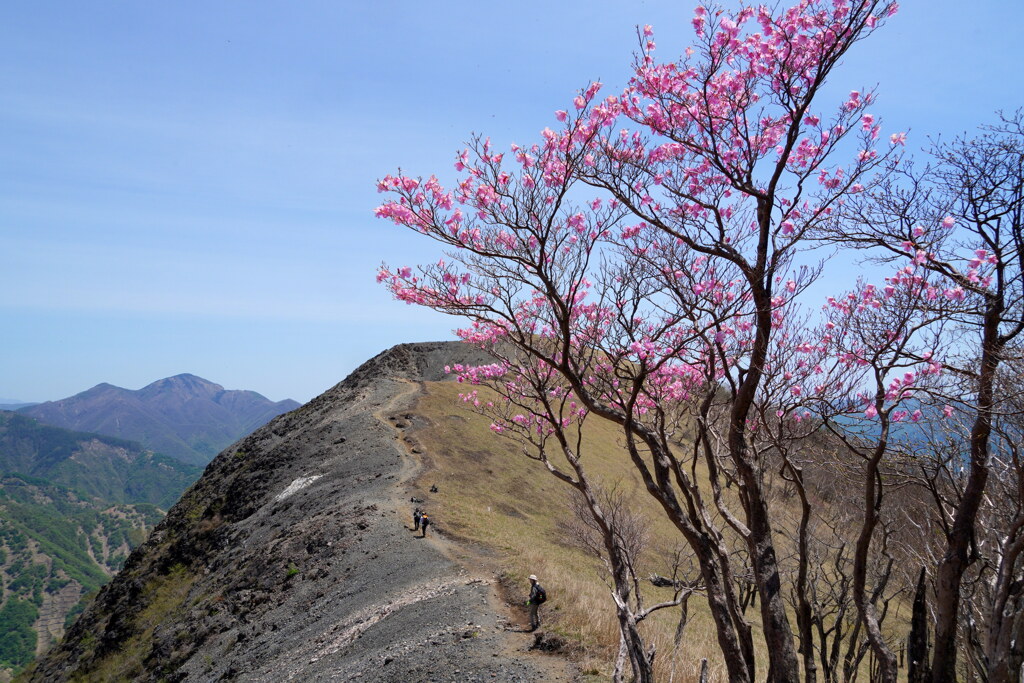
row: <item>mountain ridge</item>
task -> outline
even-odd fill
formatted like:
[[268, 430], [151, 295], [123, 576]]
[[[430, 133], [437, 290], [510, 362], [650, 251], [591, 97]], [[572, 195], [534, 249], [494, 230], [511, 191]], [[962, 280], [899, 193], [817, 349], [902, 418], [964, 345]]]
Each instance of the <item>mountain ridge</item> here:
[[113, 504], [128, 503], [146, 503], [166, 508], [175, 502], [182, 491], [201, 474], [201, 469], [153, 452], [132, 441], [94, 433], [75, 431], [49, 425], [17, 412], [0, 411], [0, 472], [24, 475], [45, 480], [52, 484], [73, 490], [81, 496], [97, 498]]
[[47, 424], [75, 431], [90, 432], [136, 441], [153, 450], [189, 464], [204, 465], [220, 450], [278, 415], [297, 408], [300, 404], [290, 399], [274, 402], [252, 390], [226, 390], [223, 386], [189, 373], [183, 373], [154, 381], [138, 390], [129, 390], [104, 382], [72, 396], [19, 409], [17, 413], [35, 418]]
[[278, 417], [218, 456], [68, 632], [66, 638], [23, 675], [25, 681], [59, 681], [74, 676], [92, 680], [183, 681], [363, 680], [417, 682], [438, 679], [526, 681], [569, 679], [565, 661], [525, 652], [515, 654], [491, 577], [451, 558], [460, 551], [443, 533], [424, 540], [413, 536], [408, 526], [408, 483], [417, 470], [400, 429], [418, 418], [408, 410], [423, 381], [443, 379], [445, 364], [485, 362], [480, 351], [458, 342], [399, 345], [366, 362], [342, 382], [297, 410]]

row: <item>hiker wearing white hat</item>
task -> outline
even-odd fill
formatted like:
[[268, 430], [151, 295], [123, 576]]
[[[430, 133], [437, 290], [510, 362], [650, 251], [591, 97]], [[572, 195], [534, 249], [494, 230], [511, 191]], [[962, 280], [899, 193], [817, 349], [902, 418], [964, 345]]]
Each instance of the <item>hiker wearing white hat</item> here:
[[531, 589], [527, 605], [529, 609], [530, 623], [530, 631], [535, 631], [540, 625], [540, 620], [538, 612], [539, 606], [546, 601], [546, 592], [539, 583], [536, 575], [530, 575]]

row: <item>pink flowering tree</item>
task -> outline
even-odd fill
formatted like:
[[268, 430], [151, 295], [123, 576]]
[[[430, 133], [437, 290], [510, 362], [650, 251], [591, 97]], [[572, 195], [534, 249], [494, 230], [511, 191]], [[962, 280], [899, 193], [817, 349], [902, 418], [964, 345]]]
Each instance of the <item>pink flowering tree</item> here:
[[[592, 413], [574, 392], [570, 378], [609, 372], [610, 366], [593, 342], [604, 339], [616, 315], [610, 306], [591, 300], [588, 275], [599, 268], [598, 237], [623, 217], [621, 208], [576, 205], [569, 197], [575, 180], [569, 171], [578, 160], [550, 138], [543, 144], [524, 149], [515, 146], [508, 156], [494, 151], [487, 140], [477, 139], [455, 162], [467, 174], [456, 190], [448, 193], [432, 178], [425, 181], [398, 176], [385, 178], [380, 185], [401, 198], [380, 207], [377, 212], [454, 248], [448, 259], [420, 268], [382, 269], [379, 276], [400, 299], [442, 310], [469, 319], [468, 327], [458, 331], [461, 337], [488, 350], [496, 362], [485, 366], [451, 368], [465, 384], [487, 386], [493, 395], [471, 388], [463, 393], [463, 400], [490, 416], [495, 433], [513, 435], [533, 447], [527, 451], [555, 477], [577, 490], [602, 538], [615, 586], [613, 594], [623, 646], [637, 680], [653, 681], [653, 651], [646, 647], [637, 626], [643, 617], [633, 607], [629, 554], [597, 484], [586, 474], [583, 432]], [[569, 378], [559, 370], [570, 362], [577, 371]], [[514, 171], [505, 170], [511, 159]]]
[[[943, 361], [949, 382], [936, 396], [936, 406], [965, 428], [958, 441], [967, 447], [952, 457], [961, 465], [931, 480], [945, 479], [947, 495], [938, 510], [944, 546], [937, 564], [930, 572], [934, 588], [935, 643], [931, 666], [931, 681], [952, 681], [956, 679], [959, 623], [962, 581], [979, 554], [972, 548], [978, 535], [978, 515], [985, 500], [993, 455], [1002, 460], [1004, 455], [993, 451], [993, 427], [1002, 417], [1014, 415], [1015, 391], [999, 392], [1001, 368], [1019, 358], [1024, 318], [1024, 123], [1019, 113], [985, 129], [977, 138], [960, 138], [932, 149], [933, 165], [919, 173], [910, 170], [850, 204], [844, 211], [850, 219], [837, 239], [869, 247], [880, 260], [911, 260], [919, 272], [927, 273], [930, 281], [921, 308], [944, 315], [957, 352]], [[1008, 680], [1005, 665], [1009, 651], [998, 649], [1009, 640], [994, 633], [988, 636], [993, 648], [982, 667], [991, 680]], [[1009, 622], [993, 612], [990, 622], [1005, 625]], [[951, 458], [941, 454], [937, 467]]]
[[[926, 272], [911, 263], [886, 279], [883, 286], [862, 283], [845, 296], [828, 298], [822, 327], [810, 336], [816, 341], [797, 345], [799, 356], [792, 371], [792, 405], [778, 409], [799, 416], [800, 409], [811, 412], [830, 433], [832, 443], [840, 444], [848, 462], [833, 473], [840, 478], [845, 472], [859, 497], [860, 514], [848, 528], [851, 594], [868, 643], [874, 654], [880, 680], [896, 681], [898, 660], [881, 627], [886, 611], [878, 608], [894, 563], [890, 527], [897, 518], [891, 503], [886, 509], [886, 489], [906, 487], [908, 477], [905, 470], [916, 449], [907, 432], [945, 417], [922, 411], [920, 401], [941, 386], [943, 366], [941, 360], [948, 352], [944, 327], [948, 318], [923, 304], [932, 288]], [[802, 534], [810, 514], [802, 481], [802, 468], [795, 466], [783, 439], [779, 439], [779, 450], [785, 454], [791, 480], [798, 485], [803, 505]], [[883, 571], [876, 571], [880, 551], [885, 558]], [[803, 555], [808, 539], [801, 537], [800, 550]], [[804, 605], [798, 615], [810, 611]]]
[[[845, 198], [869, 191], [902, 142], [901, 134], [880, 140], [880, 125], [869, 111], [874, 94], [857, 90], [826, 111], [816, 103], [819, 92], [846, 51], [880, 25], [897, 7], [881, 0], [806, 0], [787, 10], [745, 7], [733, 14], [698, 6], [694, 20], [698, 42], [680, 61], [656, 62], [652, 30], [644, 28], [634, 77], [622, 92], [601, 97], [598, 82], [584, 89], [538, 144], [501, 152], [479, 137], [456, 160], [462, 179], [449, 191], [435, 178], [385, 177], [379, 188], [392, 196], [376, 213], [449, 247], [445, 260], [418, 268], [382, 268], [380, 276], [397, 298], [466, 318], [461, 337], [494, 353], [500, 362], [483, 375], [465, 375], [498, 389], [502, 400], [482, 405], [493, 413], [495, 432], [513, 431], [533, 443], [549, 471], [571, 484], [582, 480], [559, 433], [595, 417], [618, 424], [637, 475], [693, 550], [731, 681], [755, 680], [753, 630], [736, 595], [735, 543], [744, 548], [757, 594], [771, 681], [792, 681], [801, 676], [793, 631], [787, 614], [765, 475], [765, 451], [756, 446], [771, 383], [782, 363], [773, 364], [773, 354], [790, 341], [781, 332], [798, 313], [798, 298], [820, 271], [801, 262], [805, 249], [828, 230]], [[561, 470], [545, 453], [551, 437], [574, 474]]]

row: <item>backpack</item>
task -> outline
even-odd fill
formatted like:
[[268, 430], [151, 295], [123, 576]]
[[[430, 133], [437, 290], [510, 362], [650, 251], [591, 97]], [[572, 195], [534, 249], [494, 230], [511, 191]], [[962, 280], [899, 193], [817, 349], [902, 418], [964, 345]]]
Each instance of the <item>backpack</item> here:
[[546, 593], [544, 589], [538, 584], [536, 588], [536, 595], [534, 600], [538, 605], [546, 602]]

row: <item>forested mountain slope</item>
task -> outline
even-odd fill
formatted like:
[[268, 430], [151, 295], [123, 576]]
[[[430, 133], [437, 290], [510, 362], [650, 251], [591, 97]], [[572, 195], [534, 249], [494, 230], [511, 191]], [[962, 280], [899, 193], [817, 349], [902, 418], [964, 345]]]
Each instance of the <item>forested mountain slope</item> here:
[[83, 597], [99, 589], [121, 566], [131, 550], [141, 543], [167, 509], [200, 474], [200, 469], [154, 453], [136, 443], [99, 435], [72, 431], [41, 424], [34, 419], [11, 412], [0, 412], [0, 636], [0, 678], [25, 664], [63, 634], [67, 618], [73, 615]]

